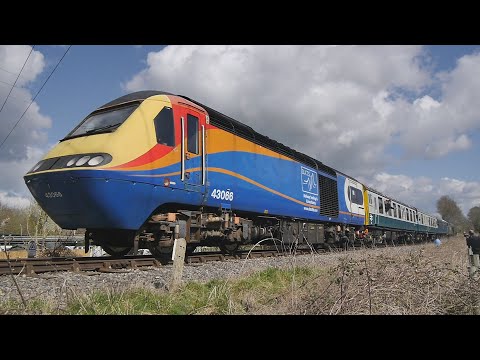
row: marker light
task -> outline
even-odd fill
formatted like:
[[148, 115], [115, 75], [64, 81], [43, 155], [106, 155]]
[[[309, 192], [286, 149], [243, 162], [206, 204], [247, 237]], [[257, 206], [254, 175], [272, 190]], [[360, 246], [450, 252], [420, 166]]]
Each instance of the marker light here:
[[66, 166], [69, 167], [75, 164], [75, 163], [77, 159], [78, 158], [73, 158], [67, 162]]
[[84, 156], [82, 157], [77, 161], [75, 165], [77, 166], [81, 166], [85, 164], [90, 158], [90, 156]]
[[88, 161], [88, 165], [93, 166], [99, 165], [104, 159], [104, 157], [100, 155], [99, 155], [92, 158]]

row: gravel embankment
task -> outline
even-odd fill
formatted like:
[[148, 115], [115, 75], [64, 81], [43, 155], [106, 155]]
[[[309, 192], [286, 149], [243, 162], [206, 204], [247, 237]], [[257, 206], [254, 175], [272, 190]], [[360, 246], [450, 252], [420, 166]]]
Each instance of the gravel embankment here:
[[[69, 297], [89, 294], [93, 291], [99, 291], [109, 289], [124, 289], [136, 287], [165, 290], [171, 278], [172, 264], [157, 268], [149, 268], [145, 270], [126, 270], [120, 273], [82, 273], [64, 272], [40, 274], [34, 277], [20, 275], [15, 277], [25, 300], [39, 299], [52, 300], [62, 306]], [[373, 250], [359, 250], [344, 252], [338, 252], [310, 255], [277, 257], [242, 260], [230, 260], [222, 262], [212, 262], [204, 264], [185, 265], [183, 273], [183, 282], [195, 281], [200, 282], [206, 282], [213, 279], [223, 279], [241, 277], [256, 271], [263, 270], [270, 267], [285, 268], [293, 266], [311, 266], [328, 267], [336, 265], [339, 259], [347, 256], [352, 257], [367, 256], [374, 256], [387, 253], [391, 255], [416, 251], [427, 246], [433, 246], [433, 244], [426, 245], [404, 246], [380, 248]], [[12, 299], [20, 301], [19, 295], [11, 276], [0, 276], [0, 303]]]

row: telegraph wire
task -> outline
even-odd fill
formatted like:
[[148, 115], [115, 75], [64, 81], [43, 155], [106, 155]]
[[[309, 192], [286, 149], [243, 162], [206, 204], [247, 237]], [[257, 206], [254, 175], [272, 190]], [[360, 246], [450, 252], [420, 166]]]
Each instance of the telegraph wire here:
[[11, 87], [13, 86], [13, 87], [21, 89], [20, 88], [22, 87], [14, 86], [11, 84], [7, 82], [0, 80], [0, 84], [1, 83], [5, 84]]
[[72, 45], [70, 45], [65, 52], [62, 57], [47, 78], [39, 90], [33, 98], [30, 103], [26, 109], [17, 121], [13, 127], [5, 138], [0, 145], [0, 149], [2, 147], [5, 142], [9, 137], [13, 131], [17, 126], [34, 101], [48, 81], [64, 58], [70, 49]]
[[8, 94], [1, 108], [0, 109], [0, 114], [3, 109], [8, 99], [20, 76], [29, 58], [32, 53], [35, 46], [36, 45], [33, 45], [22, 67], [19, 73], [18, 73], [17, 77]]

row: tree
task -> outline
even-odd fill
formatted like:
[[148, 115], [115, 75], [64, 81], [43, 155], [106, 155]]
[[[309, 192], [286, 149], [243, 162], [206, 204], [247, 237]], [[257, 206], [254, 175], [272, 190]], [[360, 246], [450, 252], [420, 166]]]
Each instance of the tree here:
[[472, 224], [475, 231], [480, 231], [480, 207], [478, 206], [474, 206], [476, 207], [471, 208], [468, 213], [467, 215], [468, 219]]
[[6, 206], [0, 203], [0, 235], [24, 235], [38, 237], [44, 237], [50, 235], [56, 235], [61, 233], [61, 228], [56, 225], [41, 208], [36, 202], [32, 202], [29, 207], [20, 209]]
[[451, 197], [447, 196], [442, 196], [437, 202], [437, 210], [441, 215], [444, 220], [450, 223], [459, 231], [466, 231], [469, 226], [469, 222], [455, 201]]

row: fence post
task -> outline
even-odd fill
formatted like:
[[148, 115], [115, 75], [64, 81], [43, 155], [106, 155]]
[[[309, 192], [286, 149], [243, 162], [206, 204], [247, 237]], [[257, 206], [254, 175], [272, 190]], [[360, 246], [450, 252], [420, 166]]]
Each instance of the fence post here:
[[173, 292], [178, 288], [181, 282], [182, 277], [185, 258], [186, 248], [186, 241], [183, 237], [178, 239], [175, 239], [172, 256], [173, 264], [173, 269], [172, 279], [169, 287], [169, 291]]

